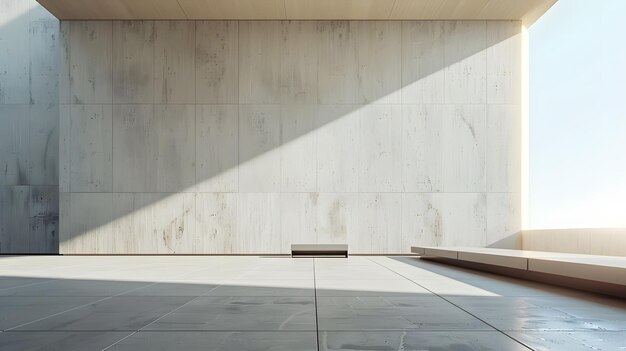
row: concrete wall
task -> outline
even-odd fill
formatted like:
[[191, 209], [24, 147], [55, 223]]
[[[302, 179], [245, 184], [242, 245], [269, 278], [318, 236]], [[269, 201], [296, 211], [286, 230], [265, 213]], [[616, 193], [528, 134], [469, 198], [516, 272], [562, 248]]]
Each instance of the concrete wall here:
[[57, 51], [59, 22], [34, 0], [0, 0], [0, 253], [58, 253], [58, 125], [59, 121]]
[[292, 242], [347, 242], [354, 253], [408, 253], [411, 245], [457, 245], [484, 246], [520, 231], [521, 47], [520, 22], [450, 21], [399, 22], [255, 21], [227, 22], [78, 21], [61, 23], [62, 42], [60, 167], [61, 253], [287, 253]]

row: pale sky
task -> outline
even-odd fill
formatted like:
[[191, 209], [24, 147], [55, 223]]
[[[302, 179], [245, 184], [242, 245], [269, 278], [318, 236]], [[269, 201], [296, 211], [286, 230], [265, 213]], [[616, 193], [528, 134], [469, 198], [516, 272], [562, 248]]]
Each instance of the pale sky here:
[[560, 0], [529, 29], [530, 83], [530, 176], [530, 228], [579, 228], [626, 227], [626, 0]]

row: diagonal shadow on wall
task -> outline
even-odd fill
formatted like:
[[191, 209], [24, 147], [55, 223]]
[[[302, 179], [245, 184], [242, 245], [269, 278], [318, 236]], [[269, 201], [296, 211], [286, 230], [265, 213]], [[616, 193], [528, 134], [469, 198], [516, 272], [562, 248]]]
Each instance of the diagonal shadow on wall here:
[[[116, 252], [139, 253], [259, 253], [258, 246], [266, 253], [286, 252], [289, 234], [274, 235], [279, 229], [257, 223], [291, 208], [291, 203], [277, 199], [278, 194], [305, 194], [311, 203], [321, 201], [324, 194], [340, 194], [327, 201], [329, 224], [323, 229], [310, 225], [318, 238], [306, 241], [348, 241], [346, 229], [346, 193], [446, 192], [442, 180], [429, 179], [417, 164], [412, 175], [405, 172], [407, 155], [428, 153], [428, 141], [439, 140], [442, 130], [430, 130], [426, 120], [455, 115], [479, 154], [485, 152], [487, 142], [484, 130], [487, 104], [519, 106], [519, 61], [519, 22], [508, 22], [499, 29], [484, 21], [433, 22], [325, 22], [237, 22], [237, 75], [225, 78], [223, 70], [229, 63], [208, 54], [204, 45], [226, 46], [223, 36], [210, 30], [206, 38], [197, 34], [200, 27], [224, 22], [97, 22], [113, 34], [101, 41], [112, 47], [111, 62], [92, 56], [95, 45], [81, 42], [97, 36], [86, 22], [64, 23], [68, 42], [69, 69], [67, 83], [69, 104], [61, 106], [61, 243], [69, 248], [63, 252], [106, 253]], [[110, 70], [111, 104], [91, 103], [87, 85], [98, 91], [98, 81], [77, 83], [99, 69]], [[202, 103], [197, 80], [206, 78], [204, 90], [219, 95], [229, 88], [212, 86], [236, 78], [235, 100], [216, 98], [226, 103]], [[469, 169], [479, 168], [476, 182], [467, 184], [467, 192], [486, 193], [485, 161], [477, 165], [458, 160], [459, 178]], [[209, 228], [210, 221], [227, 220], [233, 210], [237, 219], [226, 234]], [[194, 102], [185, 101], [185, 73], [195, 80]], [[458, 111], [457, 106], [480, 106], [475, 121]], [[180, 52], [188, 27], [192, 27], [191, 53]], [[403, 151], [403, 141], [425, 135], [430, 138]], [[437, 167], [444, 167], [441, 148], [432, 157]], [[198, 62], [203, 58], [216, 67], [201, 72]], [[184, 61], [190, 56], [196, 70], [185, 71]], [[211, 251], [217, 235], [226, 247]], [[405, 122], [426, 132], [410, 134]], [[463, 145], [455, 148], [463, 158]], [[92, 60], [76, 62], [77, 56]], [[334, 215], [343, 218], [331, 224]], [[247, 225], [238, 222], [245, 217]]]

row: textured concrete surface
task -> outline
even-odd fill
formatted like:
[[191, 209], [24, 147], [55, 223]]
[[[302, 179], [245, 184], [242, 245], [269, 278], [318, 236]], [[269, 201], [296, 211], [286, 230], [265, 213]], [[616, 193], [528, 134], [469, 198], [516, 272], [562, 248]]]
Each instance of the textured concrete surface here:
[[349, 243], [351, 253], [407, 253], [412, 245], [454, 245], [485, 246], [517, 233], [520, 228], [521, 107], [521, 23], [513, 21], [146, 21], [74, 21], [61, 23], [61, 102], [60, 163], [61, 253], [288, 253], [291, 243]]
[[0, 350], [170, 350], [471, 350], [619, 350], [626, 347], [626, 302], [620, 300], [443, 265], [408, 257], [371, 257], [329, 258], [160, 256], [126, 257], [53, 257], [0, 257]]
[[59, 160], [58, 56], [59, 22], [34, 0], [0, 0], [0, 253], [58, 253], [59, 232], [58, 228], [59, 204]]

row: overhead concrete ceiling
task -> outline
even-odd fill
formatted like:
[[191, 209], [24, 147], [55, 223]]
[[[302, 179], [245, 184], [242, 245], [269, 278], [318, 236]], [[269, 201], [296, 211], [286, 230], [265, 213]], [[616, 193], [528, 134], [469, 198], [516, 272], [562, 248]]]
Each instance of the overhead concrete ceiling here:
[[553, 5], [558, 0], [37, 0], [41, 4], [60, 20], [112, 20], [135, 19], [172, 20], [186, 19], [201, 20], [235, 19], [242, 20], [411, 20], [521, 20], [527, 24], [531, 24]]

